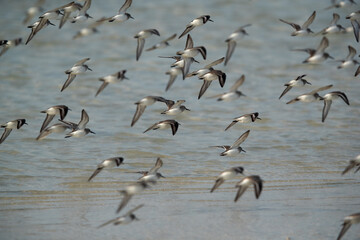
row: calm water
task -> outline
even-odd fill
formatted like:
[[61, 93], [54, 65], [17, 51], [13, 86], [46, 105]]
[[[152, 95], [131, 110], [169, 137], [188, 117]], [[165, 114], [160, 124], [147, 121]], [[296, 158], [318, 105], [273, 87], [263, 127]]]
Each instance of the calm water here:
[[[128, 12], [136, 19], [122, 24], [106, 24], [99, 27], [99, 33], [72, 41], [73, 35], [86, 24], [67, 24], [61, 29], [50, 26], [40, 31], [30, 43], [10, 50], [0, 58], [0, 123], [19, 118], [26, 118], [29, 124], [12, 133], [0, 147], [0, 239], [285, 239], [288, 235], [292, 239], [335, 239], [340, 230], [343, 217], [359, 211], [359, 174], [340, 175], [349, 160], [359, 154], [360, 131], [359, 122], [360, 113], [359, 78], [353, 77], [356, 68], [337, 70], [338, 62], [331, 60], [316, 66], [300, 64], [308, 56], [302, 52], [289, 51], [294, 48], [317, 48], [322, 36], [297, 38], [291, 37], [292, 27], [277, 21], [281, 18], [302, 24], [315, 9], [318, 15], [311, 27], [316, 32], [328, 25], [335, 10], [341, 17], [340, 24], [350, 26], [345, 16], [358, 8], [323, 10], [331, 1], [240, 0], [214, 1], [155, 1], [135, 1]], [[240, 41], [228, 65], [215, 67], [227, 73], [227, 82], [223, 90], [214, 82], [201, 99], [196, 99], [202, 83], [194, 77], [183, 81], [180, 76], [168, 92], [163, 92], [169, 77], [165, 74], [173, 60], [158, 58], [158, 56], [171, 56], [185, 46], [185, 38], [170, 42], [171, 47], [151, 52], [144, 51], [139, 61], [135, 61], [136, 40], [132, 37], [142, 29], [157, 28], [162, 37], [154, 36], [146, 40], [145, 49], [175, 33], [180, 34], [192, 19], [203, 14], [210, 14], [213, 21], [190, 32], [196, 45], [204, 45], [208, 51], [207, 61], [191, 65], [194, 70], [226, 54], [226, 37], [240, 26], [249, 23], [253, 25], [247, 29], [249, 35]], [[165, 162], [161, 172], [165, 177], [157, 185], [133, 198], [123, 212], [142, 203], [146, 205], [135, 214], [141, 220], [125, 226], [95, 228], [100, 224], [117, 216], [115, 211], [122, 198], [117, 192], [140, 177], [130, 172], [149, 169], [159, 155]], [[63, 134], [54, 134], [41, 141], [34, 140], [46, 115], [39, 112], [59, 103], [71, 108], [66, 120], [79, 121], [81, 109], [85, 108], [90, 117], [89, 127], [97, 134], [78, 139], [65, 139]], [[165, 109], [161, 103], [148, 108], [133, 128], [129, 126], [136, 107], [133, 103], [148, 95], [159, 95], [173, 100], [185, 99], [190, 112], [176, 118], [181, 124], [176, 135], [172, 136], [169, 131], [142, 132], [153, 123], [170, 117], [158, 114]], [[234, 166], [243, 166], [249, 174], [258, 174], [265, 180], [263, 192], [259, 200], [255, 200], [252, 187], [238, 202], [234, 203], [236, 179], [225, 183], [213, 194], [208, 193], [220, 171]], [[35, 1], [7, 1], [0, 9], [0, 39], [27, 38], [30, 31], [22, 23], [24, 11]], [[321, 123], [322, 103], [285, 105], [286, 102], [300, 94], [328, 84], [334, 84], [333, 90], [345, 91], [350, 101], [350, 107], [340, 100], [334, 102], [325, 123]], [[352, 33], [328, 36], [330, 42], [329, 53], [337, 59], [346, 58], [348, 44], [360, 50]], [[60, 89], [66, 78], [64, 71], [84, 57], [90, 57], [89, 66], [94, 70], [79, 77], [61, 94]], [[242, 145], [247, 152], [237, 157], [229, 158], [219, 157], [220, 149], [208, 148], [212, 145], [232, 144], [247, 129], [251, 130], [249, 137]], [[227, 91], [240, 74], [247, 75], [241, 90], [247, 96], [232, 102], [218, 102], [207, 97]], [[88, 13], [96, 19], [115, 14], [123, 1], [94, 1]], [[98, 78], [127, 68], [128, 81], [110, 85], [95, 99], [94, 95], [100, 85]], [[126, 163], [118, 168], [103, 171], [89, 184], [87, 179], [102, 160], [113, 156], [123, 156]], [[284, 84], [300, 74], [307, 74], [312, 85], [301, 89], [293, 89], [278, 101]], [[258, 111], [263, 119], [252, 124], [237, 124], [227, 131], [223, 131], [235, 116]], [[351, 227], [343, 239], [360, 239], [359, 225]], [[47, 0], [44, 9], [52, 9], [68, 2]]]

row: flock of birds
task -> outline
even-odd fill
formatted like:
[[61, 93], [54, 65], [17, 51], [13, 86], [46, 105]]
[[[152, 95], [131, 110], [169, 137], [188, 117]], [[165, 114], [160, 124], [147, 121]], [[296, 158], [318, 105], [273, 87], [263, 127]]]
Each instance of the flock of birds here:
[[[226, 80], [226, 72], [213, 68], [220, 63], [228, 64], [236, 47], [237, 41], [248, 34], [245, 29], [252, 24], [247, 24], [240, 27], [226, 39], [227, 49], [225, 56], [216, 60], [196, 71], [190, 72], [191, 63], [198, 62], [195, 58], [198, 54], [206, 61], [207, 51], [204, 46], [195, 46], [190, 32], [200, 26], [213, 21], [209, 15], [203, 15], [194, 19], [187, 24], [184, 31], [179, 35], [178, 40], [186, 36], [185, 48], [176, 52], [175, 56], [160, 56], [176, 60], [165, 74], [170, 76], [165, 92], [169, 90], [179, 74], [183, 79], [197, 76], [203, 83], [198, 95], [198, 100], [202, 97], [213, 81], [218, 81], [221, 87], [224, 87]], [[42, 140], [52, 133], [62, 133], [68, 130], [64, 138], [75, 137], [83, 137], [89, 133], [96, 134], [86, 126], [90, 119], [84, 108], [78, 123], [67, 121], [65, 119], [70, 108], [64, 105], [56, 105], [42, 111], [46, 116], [36, 140]], [[301, 26], [283, 19], [279, 20], [295, 29], [290, 36], [323, 35], [319, 45], [316, 49], [309, 48], [303, 49], [292, 49], [296, 51], [304, 51], [310, 55], [302, 63], [311, 64], [317, 64], [333, 57], [324, 50], [330, 45], [326, 34], [344, 33], [349, 30], [337, 23], [340, 17], [337, 13], [333, 13], [333, 18], [329, 25], [318, 33], [314, 33], [309, 27], [317, 17], [315, 10]], [[83, 4], [72, 2], [48, 11], [39, 16], [39, 20], [29, 26], [31, 32], [24, 44], [28, 44], [45, 26], [54, 25], [51, 21], [59, 19], [59, 29], [67, 22], [75, 23], [92, 18], [87, 12], [91, 6], [91, 0], [86, 0]], [[260, 197], [264, 182], [259, 175], [245, 175], [243, 166], [235, 166], [220, 173], [210, 191], [212, 193], [226, 181], [242, 175], [241, 180], [236, 184], [237, 192], [234, 199], [235, 203], [249, 187], [253, 185], [256, 199]], [[117, 214], [126, 206], [133, 196], [138, 194], [164, 177], [159, 171], [163, 164], [162, 159], [158, 158], [153, 168], [148, 171], [138, 171], [142, 175], [138, 180], [121, 191], [123, 198], [116, 211]], [[184, 104], [186, 100], [179, 100], [175, 101], [158, 96], [147, 96], [135, 103], [137, 109], [129, 126], [133, 127], [143, 114], [146, 108], [158, 102], [166, 104], [167, 109], [161, 113], [170, 116], [174, 116], [190, 110]], [[322, 122], [324, 122], [329, 112], [333, 100], [340, 98], [348, 105], [350, 105], [347, 95], [341, 91], [332, 91], [320, 97], [319, 92], [333, 88], [332, 83], [299, 96], [285, 103], [307, 102], [323, 101]], [[126, 11], [132, 6], [132, 0], [126, 0], [116, 15], [109, 17], [103, 17], [81, 30], [75, 35], [74, 39], [96, 33], [98, 25], [108, 22], [116, 22], [121, 23], [134, 18]], [[91, 58], [84, 58], [75, 63], [71, 68], [65, 71], [67, 78], [60, 91], [64, 91], [78, 75], [93, 70], [86, 64]], [[246, 130], [232, 145], [211, 146], [224, 149], [219, 155], [232, 157], [246, 151], [240, 146], [250, 134], [250, 130]], [[227, 92], [213, 96], [219, 101], [231, 101], [245, 95], [237, 89], [245, 82], [245, 75], [242, 75]], [[145, 45], [145, 39], [155, 35], [160, 36], [158, 29], [146, 29], [139, 32], [133, 37], [137, 39], [136, 61], [139, 60]], [[175, 135], [181, 123], [172, 118], [154, 123], [143, 132], [145, 133], [151, 130], [164, 129], [171, 129], [172, 135]], [[102, 83], [95, 96], [99, 95], [107, 85], [128, 79], [125, 75], [126, 69], [99, 79]], [[144, 205], [140, 204], [126, 213], [99, 226], [125, 224], [137, 219], [134, 212]], [[125, 160], [121, 157], [114, 157], [102, 161], [88, 180], [90, 182], [101, 170], [120, 166]], [[13, 129], [20, 129], [23, 125], [27, 124], [25, 119], [15, 119], [0, 126], [5, 129], [0, 139], [0, 144], [4, 142]], [[285, 84], [285, 88], [278, 99], [280, 99], [294, 87], [301, 87], [312, 84], [305, 79], [307, 75], [303, 74]], [[225, 129], [225, 132], [236, 123], [251, 123], [261, 119], [258, 112], [253, 112], [235, 118]], [[354, 47], [348, 45], [349, 53], [337, 68], [346, 68], [355, 66], [360, 64], [354, 58], [357, 53]], [[342, 229], [337, 239], [340, 240], [352, 224], [360, 222], [360, 212], [345, 217]], [[356, 41], [359, 42], [360, 11], [349, 14], [346, 18], [350, 20]], [[22, 44], [22, 37], [12, 40], [1, 40], [0, 44], [2, 48], [0, 56], [9, 49]], [[39, 0], [37, 5], [29, 9], [24, 23], [28, 23], [31, 19], [42, 11], [41, 6], [45, 0]], [[352, 169], [356, 172], [360, 170], [360, 155], [350, 161], [342, 174], [346, 173]], [[164, 40], [145, 50], [150, 51], [169, 46], [169, 41], [174, 40], [178, 34], [174, 34]], [[328, 9], [337, 8], [355, 4], [352, 0], [332, 1], [332, 5]], [[59, 121], [49, 126], [55, 116], [59, 116]], [[354, 75], [360, 75], [360, 65]]]

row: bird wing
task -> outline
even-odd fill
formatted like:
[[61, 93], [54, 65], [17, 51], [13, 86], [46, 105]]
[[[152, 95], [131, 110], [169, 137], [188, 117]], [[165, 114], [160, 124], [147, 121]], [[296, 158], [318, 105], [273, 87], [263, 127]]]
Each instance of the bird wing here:
[[151, 168], [148, 172], [148, 174], [155, 173], [156, 173], [158, 169], [162, 167], [163, 163], [162, 159], [159, 157], [158, 157], [154, 167]]
[[212, 62], [204, 67], [206, 69], [208, 69], [223, 62], [224, 61], [224, 57], [221, 58], [216, 60]]
[[307, 19], [301, 27], [303, 29], [307, 29], [309, 25], [313, 22], [316, 16], [316, 11], [314, 11], [311, 16]]
[[285, 95], [286, 93], [292, 89], [292, 86], [287, 86], [282, 93], [279, 98], [279, 99]]
[[225, 60], [224, 65], [228, 65], [227, 64], [231, 57], [235, 49], [237, 43], [235, 42], [237, 41], [231, 40], [230, 41], [229, 39], [228, 44]]
[[245, 79], [245, 75], [243, 74], [233, 85], [230, 89], [229, 91], [232, 92], [234, 92], [244, 83]]
[[137, 43], [136, 58], [137, 62], [141, 54], [144, 47], [145, 39], [141, 38], [137, 38]]
[[131, 123], [131, 127], [135, 124], [143, 113], [146, 107], [146, 106], [139, 104], [137, 104], [137, 106], [136, 111], [134, 115]]
[[41, 132], [45, 129], [55, 116], [56, 115], [51, 115], [47, 114], [45, 119], [41, 127], [40, 132]]
[[224, 131], [226, 131], [227, 130], [235, 124], [238, 122], [235, 120], [233, 121], [228, 125]]
[[215, 183], [211, 190], [209, 191], [212, 192], [217, 189], [220, 185], [224, 183], [224, 179], [223, 178], [220, 178], [216, 179]]
[[131, 6], [132, 2], [132, 0], [126, 0], [119, 10], [118, 12], [119, 14], [122, 13], [126, 12], [127, 9]]
[[250, 130], [248, 130], [242, 134], [233, 144], [230, 148], [232, 148], [239, 147], [241, 143], [243, 143], [246, 139], [248, 136], [250, 132]]
[[7, 128], [6, 127], [0, 139], [0, 144], [8, 137], [12, 130], [13, 129]]
[[109, 83], [104, 80], [99, 80], [104, 82], [102, 84], [100, 87], [97, 92], [96, 91], [95, 97], [101, 92], [104, 90], [104, 89]]
[[322, 87], [314, 90], [307, 94], [310, 95], [315, 94], [315, 93], [326, 90], [332, 87], [334, 85], [329, 85]]
[[89, 182], [104, 168], [97, 168], [89, 178], [88, 181]]
[[69, 72], [68, 77], [66, 81], [62, 87], [61, 90], [61, 92], [71, 84], [74, 79], [75, 79], [76, 75], [70, 73]]
[[145, 130], [143, 133], [145, 133], [150, 130], [154, 128], [158, 123], [156, 123], [154, 124]]
[[75, 63], [74, 66], [79, 66], [83, 65], [86, 61], [90, 60], [90, 58], [85, 58]]
[[78, 128], [80, 129], [84, 129], [86, 125], [89, 121], [89, 117], [87, 113], [83, 108], [82, 111], [81, 119], [78, 124]]
[[198, 98], [199, 100], [201, 97], [205, 92], [211, 84], [212, 81], [208, 81], [204, 80], [203, 83], [203, 84], [200, 90]]
[[117, 213], [118, 213], [125, 207], [132, 197], [132, 195], [128, 194], [125, 193], [125, 194], [122, 201], [119, 206], [116, 212]]

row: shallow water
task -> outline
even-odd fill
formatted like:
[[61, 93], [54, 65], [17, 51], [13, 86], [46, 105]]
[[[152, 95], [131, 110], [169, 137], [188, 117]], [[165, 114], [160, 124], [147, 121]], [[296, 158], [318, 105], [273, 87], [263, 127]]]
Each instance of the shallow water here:
[[[300, 64], [307, 57], [306, 53], [289, 51], [294, 48], [317, 48], [322, 36], [308, 37], [290, 37], [291, 27], [280, 22], [278, 17], [301, 24], [317, 9], [317, 16], [311, 28], [318, 32], [329, 23], [334, 11], [341, 15], [340, 25], [350, 26], [344, 17], [358, 8], [323, 10], [331, 1], [259, 1], [216, 1], [212, 0], [184, 1], [176, 4], [172, 1], [157, 0], [153, 1], [134, 2], [128, 11], [135, 19], [122, 24], [106, 24], [99, 27], [99, 33], [72, 41], [73, 36], [85, 23], [65, 24], [61, 30], [51, 26], [40, 31], [29, 44], [11, 49], [0, 58], [0, 81], [1, 123], [24, 117], [29, 124], [13, 132], [0, 147], [0, 239], [251, 239], [285, 239], [288, 235], [292, 239], [335, 239], [340, 230], [343, 217], [359, 211], [359, 173], [340, 174], [350, 159], [359, 154], [360, 131], [359, 122], [360, 113], [359, 78], [353, 77], [356, 68], [337, 70], [338, 62], [331, 60], [319, 65]], [[171, 56], [185, 46], [185, 37], [170, 42], [171, 47], [151, 52], [144, 51], [139, 61], [135, 61], [136, 40], [132, 37], [142, 29], [155, 28], [160, 31], [161, 37], [154, 36], [146, 40], [145, 49], [175, 33], [180, 34], [192, 19], [203, 14], [209, 14], [214, 21], [197, 28], [190, 32], [196, 45], [204, 45], [208, 52], [207, 61], [191, 65], [193, 70], [223, 56], [226, 51], [225, 39], [237, 28], [248, 23], [253, 25], [246, 29], [249, 35], [240, 40], [228, 65], [215, 66], [227, 73], [227, 82], [223, 90], [214, 82], [201, 99], [196, 100], [202, 82], [194, 78], [182, 81], [180, 75], [168, 92], [164, 92], [168, 77], [165, 73], [173, 61], [156, 56]], [[117, 216], [115, 211], [122, 198], [117, 192], [140, 177], [132, 172], [151, 168], [159, 155], [165, 163], [160, 172], [167, 177], [150, 189], [132, 198], [124, 212], [140, 204], [146, 205], [135, 213], [140, 220], [126, 226], [107, 226], [99, 230], [97, 226]], [[89, 127], [97, 134], [78, 139], [65, 139], [63, 134], [53, 134], [41, 141], [35, 140], [45, 116], [40, 111], [63, 103], [72, 109], [66, 119], [77, 122], [82, 108], [86, 109], [90, 117]], [[132, 129], [130, 123], [136, 107], [133, 103], [148, 95], [159, 95], [173, 100], [184, 99], [191, 111], [175, 118], [182, 124], [174, 137], [169, 131], [143, 131], [155, 122], [170, 118], [159, 113], [166, 109], [160, 102], [149, 107]], [[251, 187], [237, 203], [232, 202], [236, 193], [235, 184], [240, 178], [225, 183], [213, 193], [209, 193], [218, 173], [233, 166], [243, 166], [249, 174], [261, 175], [265, 182], [261, 197], [256, 201]], [[0, 10], [1, 39], [26, 38], [30, 31], [22, 24], [23, 12], [33, 3], [29, 1], [8, 1]], [[350, 107], [340, 100], [334, 102], [325, 123], [321, 123], [322, 102], [286, 105], [285, 103], [298, 95], [329, 84], [335, 85], [332, 89], [345, 92], [349, 98]], [[328, 36], [330, 44], [328, 52], [337, 59], [346, 58], [348, 44], [359, 49], [352, 33]], [[92, 59], [87, 63], [93, 71], [77, 77], [67, 89], [60, 93], [60, 88], [67, 78], [63, 72], [85, 56]], [[251, 133], [242, 146], [246, 151], [238, 157], [226, 158], [219, 156], [221, 150], [209, 146], [231, 144], [249, 128]], [[232, 102], [219, 102], [208, 97], [227, 91], [241, 74], [246, 74], [246, 80], [240, 89], [246, 96]], [[89, 14], [95, 18], [114, 15], [123, 2], [115, 1], [93, 1]], [[102, 159], [123, 155], [125, 164], [118, 168], [102, 171], [90, 184], [86, 181]], [[93, 97], [101, 83], [97, 79], [125, 68], [129, 80], [108, 86], [97, 98]], [[283, 84], [303, 73], [313, 85], [298, 89], [293, 89], [280, 100]], [[262, 119], [252, 124], [236, 124], [226, 132], [223, 131], [235, 116], [258, 111]], [[359, 226], [354, 225], [346, 234], [344, 239], [360, 239]], [[51, 9], [68, 2], [48, 0], [43, 9]]]

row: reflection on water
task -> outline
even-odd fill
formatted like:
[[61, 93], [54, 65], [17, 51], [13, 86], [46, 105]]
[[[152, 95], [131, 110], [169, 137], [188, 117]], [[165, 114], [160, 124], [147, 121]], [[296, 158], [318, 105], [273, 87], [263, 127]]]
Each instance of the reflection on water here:
[[[341, 15], [340, 24], [350, 26], [344, 17], [357, 8], [322, 10], [330, 4], [325, 1], [183, 1], [175, 6], [172, 1], [133, 2], [128, 11], [136, 18], [123, 24], [110, 23], [99, 27], [99, 33], [72, 41], [73, 35], [86, 24], [65, 24], [62, 30], [50, 26], [40, 31], [29, 44], [11, 49], [0, 58], [0, 82], [1, 122], [25, 117], [29, 125], [13, 131], [0, 148], [0, 239], [166, 239], [285, 239], [288, 235], [292, 239], [334, 239], [340, 230], [342, 218], [358, 210], [359, 188], [359, 175], [352, 172], [340, 176], [349, 159], [358, 155], [360, 137], [358, 90], [360, 86], [358, 79], [353, 77], [356, 68], [337, 70], [338, 62], [331, 60], [317, 66], [300, 64], [306, 57], [305, 53], [289, 51], [295, 48], [311, 48], [317, 46], [321, 36], [299, 38], [290, 36], [292, 28], [280, 22], [279, 18], [302, 23], [313, 10], [318, 10], [312, 29], [318, 32], [329, 23], [334, 11]], [[237, 28], [248, 23], [253, 25], [246, 30], [250, 34], [239, 42], [227, 66], [215, 66], [228, 74], [226, 86], [222, 89], [213, 82], [202, 99], [196, 100], [202, 82], [193, 77], [183, 81], [179, 75], [169, 92], [163, 92], [170, 76], [164, 75], [173, 61], [157, 56], [172, 56], [175, 52], [184, 48], [185, 39], [170, 41], [170, 47], [152, 52], [144, 51], [139, 61], [135, 61], [136, 40], [132, 37], [142, 29], [157, 28], [162, 36], [148, 38], [144, 47], [149, 47], [174, 33], [180, 33], [189, 21], [203, 14], [209, 14], [214, 21], [191, 31], [195, 46], [204, 45], [208, 52], [207, 60], [191, 66], [191, 70], [195, 70], [225, 55], [227, 46], [224, 40]], [[122, 198], [118, 191], [141, 177], [135, 172], [150, 169], [158, 156], [165, 162], [160, 172], [166, 177], [130, 201], [129, 209], [139, 204], [146, 205], [135, 214], [140, 220], [129, 225], [96, 229], [100, 224], [117, 216], [115, 211]], [[83, 108], [91, 116], [88, 125], [96, 134], [79, 139], [65, 139], [63, 134], [52, 134], [42, 141], [34, 141], [45, 116], [39, 111], [58, 104], [65, 104], [71, 108], [66, 120], [77, 121]], [[159, 95], [173, 100], [186, 99], [185, 105], [192, 111], [175, 118], [181, 124], [174, 137], [170, 130], [142, 132], [154, 123], [171, 117], [159, 114], [167, 108], [157, 103], [148, 107], [133, 128], [129, 126], [136, 108], [133, 103], [148, 95]], [[265, 182], [260, 199], [256, 200], [251, 187], [235, 204], [236, 184], [240, 178], [228, 181], [213, 193], [209, 192], [219, 172], [234, 166], [243, 166], [248, 174], [260, 175]], [[322, 102], [307, 104], [297, 103], [290, 105], [284, 104], [298, 95], [329, 84], [334, 84], [333, 90], [346, 92], [351, 105], [347, 106], [340, 100], [334, 102], [325, 123], [321, 123]], [[26, 38], [30, 30], [21, 24], [23, 12], [34, 3], [11, 1], [0, 9], [2, 31], [0, 39]], [[329, 36], [329, 53], [337, 59], [346, 57], [348, 45], [357, 46], [352, 33]], [[89, 67], [94, 70], [77, 77], [65, 92], [59, 90], [66, 79], [64, 72], [77, 61], [90, 56]], [[240, 89], [246, 96], [232, 102], [219, 102], [208, 97], [225, 92], [242, 73], [247, 77]], [[209, 146], [231, 144], [249, 128], [251, 134], [241, 146], [247, 151], [233, 158], [219, 156], [221, 150]], [[89, 12], [95, 19], [114, 14], [122, 3], [117, 1], [93, 1]], [[111, 84], [98, 97], [94, 97], [100, 83], [97, 79], [123, 69], [127, 69], [128, 81]], [[103, 170], [92, 182], [86, 182], [100, 161], [113, 156], [124, 156], [124, 164], [117, 168]], [[313, 85], [300, 89], [294, 88], [280, 100], [283, 84], [303, 73]], [[251, 112], [259, 112], [262, 119], [250, 124], [237, 124], [225, 132], [225, 128], [236, 117]], [[360, 237], [355, 227], [345, 234], [347, 239], [355, 239]], [[64, 4], [48, 0], [43, 9], [51, 9]]]

